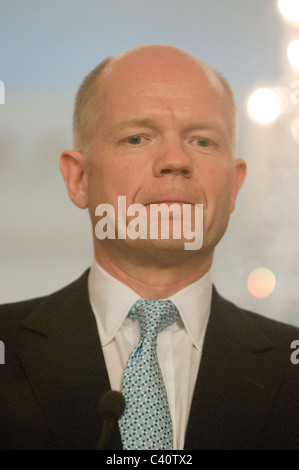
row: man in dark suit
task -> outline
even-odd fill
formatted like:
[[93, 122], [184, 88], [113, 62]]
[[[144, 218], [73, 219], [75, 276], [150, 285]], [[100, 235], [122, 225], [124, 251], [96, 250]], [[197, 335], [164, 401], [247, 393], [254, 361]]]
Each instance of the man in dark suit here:
[[[180, 317], [158, 335], [157, 353], [167, 395], [172, 424], [173, 449], [295, 449], [299, 443], [298, 408], [298, 370], [291, 360], [291, 343], [299, 337], [297, 329], [241, 309], [221, 298], [212, 285], [210, 270], [215, 247], [224, 234], [246, 171], [245, 161], [236, 157], [236, 106], [230, 86], [222, 76], [190, 54], [170, 46], [144, 46], [106, 60], [87, 76], [77, 94], [74, 118], [75, 150], [66, 150], [61, 157], [61, 168], [70, 198], [79, 207], [89, 209], [92, 222], [95, 258], [91, 268], [72, 284], [49, 296], [0, 307], [1, 340], [5, 343], [6, 361], [1, 367], [0, 442], [3, 449], [95, 449], [104, 423], [97, 409], [100, 396], [108, 389], [120, 390], [127, 361], [139, 340], [140, 332], [139, 322], [127, 316], [133, 305], [140, 299], [172, 301]], [[186, 249], [187, 234], [181, 230], [182, 237], [174, 237], [175, 226], [182, 228], [184, 220], [173, 215], [168, 221], [173, 230], [168, 237], [151, 237], [151, 207], [163, 204], [168, 208], [174, 204], [183, 210], [186, 205], [190, 208], [189, 221], [195, 237], [199, 204], [203, 206], [203, 242], [200, 249]], [[133, 219], [128, 207], [145, 211], [134, 228], [140, 233], [140, 224], [147, 228], [139, 238], [130, 236], [129, 227]], [[106, 449], [122, 449], [119, 427], [115, 425]], [[123, 220], [119, 196], [125, 197], [125, 216]], [[106, 223], [98, 225], [100, 215]]]

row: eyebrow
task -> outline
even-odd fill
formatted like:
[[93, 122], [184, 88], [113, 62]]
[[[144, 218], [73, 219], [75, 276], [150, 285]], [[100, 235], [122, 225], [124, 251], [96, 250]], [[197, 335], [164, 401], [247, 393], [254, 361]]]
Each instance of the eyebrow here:
[[187, 132], [199, 130], [211, 130], [216, 132], [223, 138], [228, 142], [229, 142], [229, 133], [227, 128], [222, 126], [216, 122], [210, 121], [194, 121], [196, 122], [192, 122], [186, 126], [185, 131]]
[[142, 119], [136, 118], [137, 119], [133, 119], [125, 120], [115, 125], [112, 129], [112, 131], [119, 130], [129, 127], [155, 127], [154, 120], [147, 118]]
[[[121, 130], [125, 128], [134, 127], [153, 127], [151, 128], [157, 127], [157, 123], [153, 119], [149, 118], [135, 118], [131, 119], [125, 120], [117, 124], [111, 129], [111, 133]], [[199, 130], [213, 130], [219, 133], [223, 137], [227, 140], [229, 139], [227, 131], [222, 128], [218, 123], [210, 121], [195, 121], [188, 124], [185, 128], [185, 132], [186, 132], [198, 129]]]

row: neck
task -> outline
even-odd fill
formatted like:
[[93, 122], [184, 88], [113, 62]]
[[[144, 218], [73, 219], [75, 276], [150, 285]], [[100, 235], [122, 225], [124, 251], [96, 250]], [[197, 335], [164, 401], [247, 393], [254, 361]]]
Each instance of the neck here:
[[149, 256], [142, 260], [132, 256], [130, 257], [121, 256], [119, 252], [116, 257], [114, 253], [108, 253], [106, 250], [97, 248], [94, 254], [99, 265], [115, 278], [132, 289], [143, 298], [153, 300], [167, 298], [200, 278], [211, 269], [213, 255], [207, 256], [201, 259], [176, 255], [172, 261], [169, 253], [160, 253], [158, 259]]

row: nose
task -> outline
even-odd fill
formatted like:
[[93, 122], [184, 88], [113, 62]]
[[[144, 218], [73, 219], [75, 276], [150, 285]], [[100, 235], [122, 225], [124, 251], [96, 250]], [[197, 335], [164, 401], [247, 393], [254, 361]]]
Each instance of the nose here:
[[166, 141], [168, 142], [163, 142], [159, 149], [159, 153], [155, 159], [153, 169], [154, 174], [156, 177], [160, 177], [166, 174], [178, 175], [182, 176], [186, 178], [190, 178], [193, 172], [193, 163], [191, 158], [188, 154], [186, 148], [185, 150], [182, 143], [179, 139], [171, 138]]

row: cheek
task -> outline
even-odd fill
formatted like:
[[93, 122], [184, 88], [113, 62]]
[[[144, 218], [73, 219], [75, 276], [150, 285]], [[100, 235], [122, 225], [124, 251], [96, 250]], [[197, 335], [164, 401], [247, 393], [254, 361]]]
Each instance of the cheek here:
[[127, 200], [132, 202], [133, 197], [138, 190], [140, 186], [142, 186], [143, 177], [143, 173], [142, 168], [140, 168], [132, 162], [127, 161], [125, 162], [118, 162], [117, 164], [111, 165], [107, 169], [105, 176], [105, 180], [104, 184], [108, 191], [116, 196], [122, 195], [123, 196], [127, 196]]
[[138, 164], [128, 160], [116, 159], [108, 156], [102, 159], [102, 161], [93, 165], [92, 171], [90, 177], [90, 183], [89, 187], [90, 191], [90, 195], [96, 205], [102, 202], [107, 202], [116, 205], [118, 196], [127, 196], [127, 203], [131, 204], [134, 200], [134, 196], [139, 190], [142, 185], [144, 169], [140, 163]]
[[206, 202], [207, 207], [213, 208], [215, 210], [219, 209], [224, 210], [227, 206], [227, 210], [230, 210], [231, 192], [231, 173], [229, 169], [220, 167], [218, 165], [217, 169], [211, 168], [206, 175], [206, 177], [203, 181], [203, 190]]

